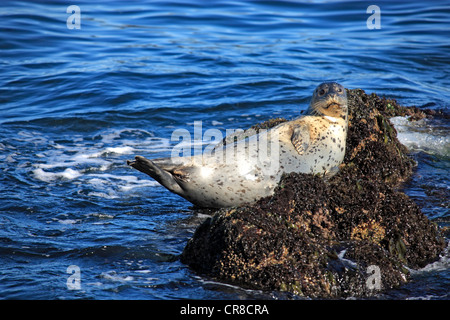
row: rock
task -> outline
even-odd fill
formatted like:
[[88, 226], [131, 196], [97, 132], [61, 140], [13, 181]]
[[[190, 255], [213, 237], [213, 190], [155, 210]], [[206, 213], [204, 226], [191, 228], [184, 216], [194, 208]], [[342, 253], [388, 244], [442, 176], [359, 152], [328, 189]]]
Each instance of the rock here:
[[[327, 180], [320, 176], [308, 174], [291, 174], [283, 176], [273, 196], [265, 198], [250, 206], [220, 210], [201, 224], [186, 246], [180, 258], [182, 262], [189, 265], [193, 270], [218, 280], [253, 289], [287, 291], [297, 295], [309, 297], [332, 298], [355, 296], [369, 296], [404, 283], [409, 279], [408, 268], [419, 268], [437, 259], [445, 246], [444, 238], [435, 224], [429, 221], [416, 204], [406, 195], [397, 188], [412, 175], [415, 163], [408, 155], [406, 148], [396, 139], [396, 131], [388, 119], [392, 116], [407, 115], [419, 119], [429, 115], [417, 108], [411, 109], [399, 106], [396, 101], [383, 99], [374, 94], [368, 96], [362, 89], [348, 90], [349, 108], [349, 128], [345, 158], [338, 174]], [[254, 127], [259, 130], [280, 123], [281, 119], [276, 119]]]

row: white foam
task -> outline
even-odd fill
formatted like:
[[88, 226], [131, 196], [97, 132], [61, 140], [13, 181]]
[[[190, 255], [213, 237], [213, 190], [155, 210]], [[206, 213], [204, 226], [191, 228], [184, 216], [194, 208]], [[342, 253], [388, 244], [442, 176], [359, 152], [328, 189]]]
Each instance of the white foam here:
[[103, 213], [90, 213], [92, 214], [88, 214], [88, 216], [92, 216], [100, 219], [113, 219], [114, 217], [114, 215]]
[[137, 273], [148, 274], [148, 273], [152, 273], [152, 271], [148, 269], [144, 269], [146, 270], [136, 270]]
[[138, 188], [151, 187], [158, 186], [159, 184], [158, 182], [151, 180], [140, 180], [140, 182], [138, 183], [132, 184], [128, 184], [120, 186], [119, 189], [120, 191], [127, 192], [133, 189]]
[[429, 264], [422, 268], [416, 271], [419, 272], [423, 272], [442, 271], [449, 270], [450, 268], [450, 240], [444, 252], [441, 255], [440, 259], [434, 262]]
[[116, 198], [117, 196], [116, 192], [111, 189], [112, 186], [116, 187], [117, 191], [122, 192], [128, 192], [136, 188], [153, 187], [159, 185], [159, 183], [153, 180], [145, 179], [140, 179], [136, 176], [126, 175], [100, 174], [92, 174], [88, 175], [88, 179], [89, 177], [88, 183], [98, 189], [104, 190], [108, 192], [92, 192], [88, 195], [106, 198]]
[[450, 140], [449, 129], [444, 127], [438, 127], [428, 119], [423, 119], [416, 121], [411, 121], [406, 117], [394, 117], [390, 119], [397, 131], [397, 139], [410, 150], [413, 151], [420, 151], [447, 156], [450, 154]]
[[134, 150], [135, 149], [129, 146], [123, 146], [121, 147], [107, 147], [105, 150], [105, 152], [109, 153], [124, 154], [129, 154], [133, 153]]
[[34, 165], [35, 167], [43, 169], [52, 169], [60, 167], [71, 167], [83, 165], [97, 166], [106, 165], [110, 163], [106, 160], [98, 158], [101, 154], [101, 152], [96, 152], [86, 153], [85, 151], [81, 151], [75, 154], [71, 154], [74, 150], [71, 148], [67, 148], [65, 149], [59, 149], [50, 154], [46, 157], [47, 163], [39, 163]]
[[358, 267], [357, 266], [357, 264], [355, 262], [345, 258], [344, 257], [347, 250], [348, 249], [343, 249], [338, 253], [338, 257], [342, 262], [347, 264], [354, 268]]
[[41, 180], [39, 181], [49, 182], [53, 181], [55, 178], [53, 174], [43, 171], [43, 169], [39, 168], [33, 171], [33, 175], [34, 175], [36, 179]]
[[68, 180], [72, 180], [77, 178], [82, 175], [79, 171], [74, 170], [70, 168], [68, 168], [61, 172], [47, 172], [42, 169], [43, 168], [38, 168], [33, 171], [34, 176], [39, 180], [46, 182], [51, 182], [55, 180], [63, 178]]
[[92, 179], [87, 180], [87, 183], [92, 185], [96, 187], [102, 187], [108, 182], [105, 180], [97, 178], [94, 178]]
[[71, 180], [76, 178], [82, 175], [81, 174], [79, 171], [74, 170], [70, 168], [67, 168], [61, 173], [60, 174], [61, 177]]
[[80, 220], [74, 219], [66, 219], [64, 220], [58, 220], [58, 223], [66, 225], [75, 224], [79, 222], [80, 222]]
[[[113, 199], [123, 196], [124, 193], [133, 196], [133, 189], [158, 186], [157, 182], [151, 179], [141, 179], [138, 174], [134, 175], [130, 174], [123, 175], [123, 169], [128, 155], [140, 154], [146, 156], [164, 152], [166, 157], [171, 150], [171, 140], [157, 137], [148, 131], [137, 129], [128, 128], [113, 130], [109, 129], [91, 138], [82, 136], [61, 137], [61, 140], [55, 143], [43, 135], [35, 135], [27, 131], [20, 132], [18, 139], [41, 145], [41, 149], [37, 153], [36, 162], [31, 170], [32, 175], [36, 180], [50, 184], [65, 183], [74, 183], [80, 190], [81, 194], [109, 199]], [[13, 157], [9, 157], [6, 161], [14, 161]]]
[[134, 277], [125, 275], [118, 274], [116, 271], [110, 271], [106, 272], [102, 272], [100, 275], [100, 277], [106, 280], [114, 282], [126, 282], [134, 280]]

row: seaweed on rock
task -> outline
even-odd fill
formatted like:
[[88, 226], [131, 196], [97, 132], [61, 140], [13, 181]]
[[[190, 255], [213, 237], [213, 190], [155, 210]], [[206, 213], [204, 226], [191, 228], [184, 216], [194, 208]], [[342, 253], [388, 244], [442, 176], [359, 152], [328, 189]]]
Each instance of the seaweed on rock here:
[[[200, 273], [228, 282], [255, 289], [288, 291], [301, 296], [328, 298], [355, 296], [370, 296], [379, 290], [392, 288], [406, 282], [409, 276], [408, 269], [421, 267], [438, 258], [445, 246], [445, 241], [437, 227], [423, 214], [418, 206], [398, 188], [412, 173], [416, 163], [408, 156], [406, 148], [396, 139], [396, 131], [388, 119], [392, 116], [406, 114], [416, 118], [425, 117], [423, 111], [399, 106], [395, 100], [387, 100], [374, 94], [368, 96], [362, 89], [348, 90], [349, 108], [349, 126], [345, 159], [336, 175], [327, 180], [317, 175], [292, 173], [283, 176], [273, 196], [264, 198], [252, 205], [236, 208], [219, 210], [200, 225], [182, 253], [181, 261]], [[255, 129], [266, 128], [284, 121], [278, 119], [258, 125]]]

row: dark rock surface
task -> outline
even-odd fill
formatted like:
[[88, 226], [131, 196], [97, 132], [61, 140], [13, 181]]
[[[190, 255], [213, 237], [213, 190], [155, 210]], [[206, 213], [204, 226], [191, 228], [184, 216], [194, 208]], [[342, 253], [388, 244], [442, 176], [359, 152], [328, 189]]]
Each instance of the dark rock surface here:
[[[389, 117], [397, 115], [408, 115], [417, 120], [430, 115], [419, 109], [399, 106], [395, 100], [386, 100], [374, 94], [368, 96], [362, 89], [348, 90], [349, 108], [349, 128], [345, 158], [338, 174], [327, 180], [320, 176], [307, 174], [291, 174], [283, 176], [273, 196], [265, 198], [250, 206], [220, 210], [200, 225], [182, 253], [181, 260], [197, 272], [219, 280], [254, 289], [287, 291], [301, 296], [327, 298], [355, 296], [368, 296], [405, 283], [409, 276], [408, 268], [419, 268], [437, 259], [445, 246], [445, 241], [436, 225], [428, 220], [417, 205], [397, 188], [412, 175], [415, 164], [396, 137], [396, 131], [389, 121]], [[259, 125], [257, 129], [266, 128], [280, 123], [284, 119], [276, 119]]]

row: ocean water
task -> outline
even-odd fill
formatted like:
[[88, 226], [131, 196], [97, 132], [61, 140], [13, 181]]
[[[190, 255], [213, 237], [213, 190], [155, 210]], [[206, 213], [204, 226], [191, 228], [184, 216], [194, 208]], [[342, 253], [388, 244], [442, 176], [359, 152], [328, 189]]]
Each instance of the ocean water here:
[[[335, 80], [350, 88], [358, 88], [397, 100], [402, 104], [441, 110], [448, 115], [450, 96], [450, 45], [449, 36], [450, 6], [447, 1], [406, 2], [368, 1], [136, 1], [93, 2], [79, 0], [72, 2], [81, 10], [78, 17], [66, 1], [1, 1], [0, 6], [0, 299], [281, 299], [289, 297], [279, 293], [245, 289], [217, 282], [196, 274], [178, 260], [179, 254], [206, 215], [192, 209], [190, 203], [166, 190], [150, 178], [126, 166], [126, 160], [141, 155], [151, 158], [168, 156], [178, 141], [171, 136], [176, 129], [184, 129], [194, 133], [194, 122], [202, 124], [202, 131], [246, 128], [255, 123], [275, 117], [293, 118], [306, 108], [314, 88], [323, 80]], [[393, 119], [400, 137], [418, 163], [418, 167], [404, 191], [421, 206], [428, 217], [442, 227], [450, 226], [449, 200], [450, 126], [447, 115], [411, 124], [403, 118]], [[400, 288], [378, 294], [378, 299], [450, 299], [450, 258], [447, 250], [439, 260], [412, 274], [412, 281]], [[381, 8], [379, 19], [366, 9], [373, 4]]]

